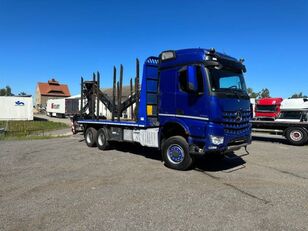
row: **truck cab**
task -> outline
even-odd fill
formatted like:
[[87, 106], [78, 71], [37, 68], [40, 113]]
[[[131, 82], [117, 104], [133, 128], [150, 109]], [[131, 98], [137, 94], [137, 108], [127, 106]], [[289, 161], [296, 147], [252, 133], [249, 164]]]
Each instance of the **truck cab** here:
[[282, 98], [263, 98], [258, 100], [255, 109], [255, 119], [258, 120], [268, 120], [272, 121], [278, 118], [280, 111], [280, 107], [283, 100]]
[[283, 109], [280, 114], [278, 118], [274, 121], [281, 122], [307, 122], [308, 120], [308, 109]]
[[250, 99], [247, 93], [243, 74], [245, 67], [241, 62], [229, 56], [211, 50], [203, 49], [184, 49], [186, 50], [170, 51], [164, 52], [160, 55], [159, 78], [159, 122], [161, 129], [161, 136], [163, 141], [172, 135], [181, 134], [186, 138], [189, 144], [191, 153], [201, 154], [214, 151], [224, 151], [245, 146], [250, 143], [251, 126], [249, 122], [251, 118], [250, 105]]
[[274, 121], [283, 122], [308, 122], [308, 99], [306, 98], [296, 98], [292, 99], [285, 99], [281, 104], [281, 111], [279, 117]]

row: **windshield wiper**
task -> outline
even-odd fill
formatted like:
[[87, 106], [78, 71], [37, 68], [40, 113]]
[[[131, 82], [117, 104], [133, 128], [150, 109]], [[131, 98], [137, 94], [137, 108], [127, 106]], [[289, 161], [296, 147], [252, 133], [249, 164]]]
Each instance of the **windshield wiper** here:
[[232, 92], [236, 95], [238, 99], [240, 99], [240, 95], [237, 93], [239, 93], [238, 90], [234, 89], [231, 89]]
[[227, 90], [231, 91], [234, 95], [237, 95], [235, 96], [239, 99], [242, 97], [246, 97], [247, 95], [245, 92], [239, 89], [233, 89], [231, 88]]
[[237, 99], [244, 98], [244, 99], [249, 98], [248, 94], [243, 91], [239, 89], [223, 88], [219, 88], [218, 90], [217, 88], [215, 92], [217, 92], [227, 95], [231, 96], [235, 96]]

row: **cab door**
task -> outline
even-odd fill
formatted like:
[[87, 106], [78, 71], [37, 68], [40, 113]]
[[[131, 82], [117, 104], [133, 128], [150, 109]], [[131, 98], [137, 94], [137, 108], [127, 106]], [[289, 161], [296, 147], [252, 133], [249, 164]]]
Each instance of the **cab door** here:
[[206, 101], [207, 94], [205, 94], [205, 74], [204, 69], [202, 65], [189, 65], [179, 69], [177, 75], [175, 99], [176, 99], [176, 115], [182, 118], [196, 117], [196, 119], [200, 119], [208, 117]]
[[[174, 67], [169, 69], [160, 71], [159, 90], [159, 114], [166, 115], [171, 115], [176, 113], [175, 97], [176, 87], [176, 83], [177, 71]], [[165, 117], [162, 117], [161, 120], [165, 120]]]

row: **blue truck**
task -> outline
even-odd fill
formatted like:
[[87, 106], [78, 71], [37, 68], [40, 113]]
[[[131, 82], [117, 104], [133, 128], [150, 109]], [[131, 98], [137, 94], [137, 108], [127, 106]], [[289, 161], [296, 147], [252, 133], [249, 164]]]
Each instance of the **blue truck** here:
[[[139, 84], [139, 60], [136, 61], [136, 75], [134, 87], [131, 79], [130, 83], [131, 95], [126, 99], [122, 100], [123, 67], [120, 68], [120, 80], [116, 82], [117, 69], [114, 67], [112, 96], [103, 93], [100, 89], [100, 73], [94, 74], [92, 81], [85, 81], [81, 77], [81, 112], [73, 118], [73, 131], [77, 133], [77, 126], [82, 127], [86, 144], [90, 147], [96, 146], [102, 150], [109, 149], [111, 141], [126, 142], [135, 142], [145, 146], [157, 148], [161, 151], [163, 162], [169, 168], [180, 170], [186, 170], [192, 167], [197, 155], [205, 155], [210, 152], [219, 155], [245, 147], [251, 143], [251, 114], [250, 100], [247, 92], [243, 74], [246, 70], [243, 58], [239, 60], [211, 49], [198, 49], [165, 50], [157, 57], [150, 57], [145, 60], [143, 67], [142, 84]], [[100, 101], [112, 112], [112, 118], [108, 120], [98, 114]], [[122, 112], [131, 107], [132, 120], [122, 119]]]

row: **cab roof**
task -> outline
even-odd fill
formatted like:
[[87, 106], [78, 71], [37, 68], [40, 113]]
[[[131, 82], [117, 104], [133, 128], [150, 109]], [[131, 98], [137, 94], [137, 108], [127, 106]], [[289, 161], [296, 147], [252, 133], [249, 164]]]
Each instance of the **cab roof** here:
[[[171, 50], [165, 51], [160, 54], [160, 58], [164, 52], [173, 52], [175, 57], [167, 60], [161, 60], [160, 67], [162, 68], [171, 66], [180, 65], [191, 64], [205, 61], [205, 56], [211, 52], [213, 52], [213, 49], [193, 48], [188, 48], [190, 49]], [[235, 58], [230, 56], [219, 52], [214, 51], [214, 54], [220, 58], [229, 60], [234, 62], [238, 62], [240, 61]]]

